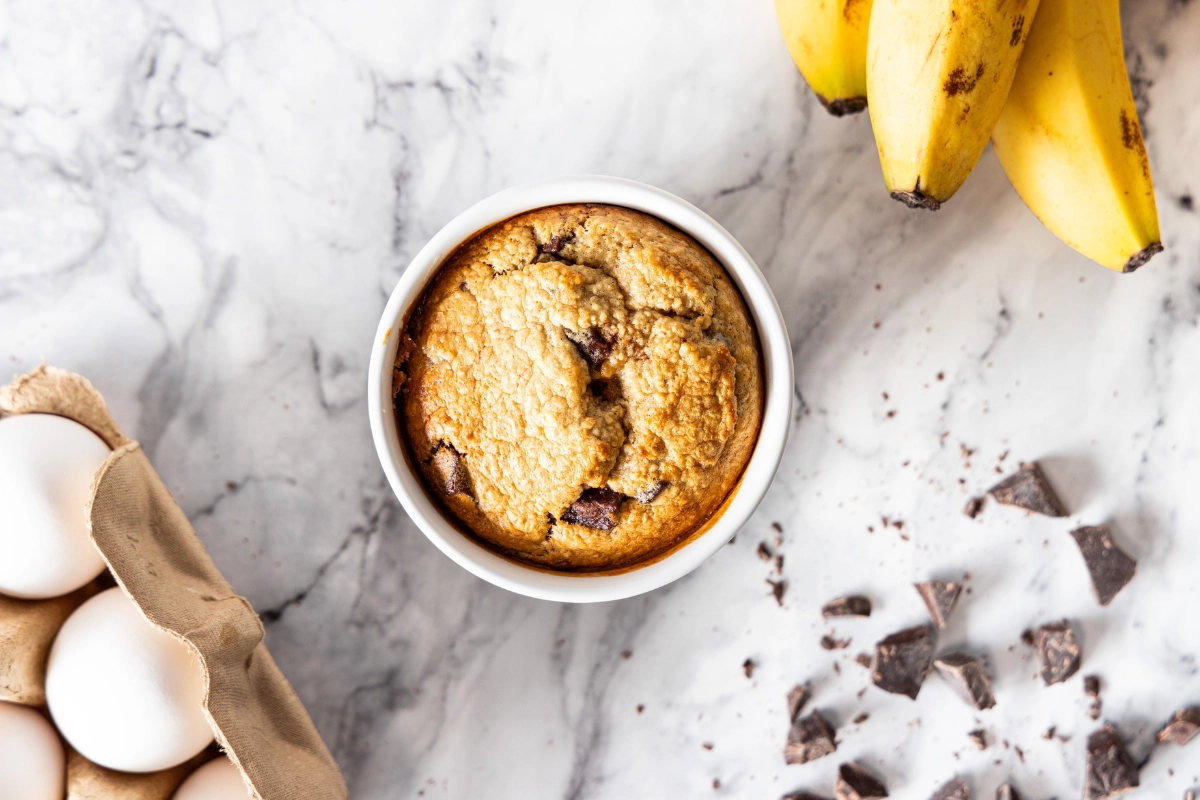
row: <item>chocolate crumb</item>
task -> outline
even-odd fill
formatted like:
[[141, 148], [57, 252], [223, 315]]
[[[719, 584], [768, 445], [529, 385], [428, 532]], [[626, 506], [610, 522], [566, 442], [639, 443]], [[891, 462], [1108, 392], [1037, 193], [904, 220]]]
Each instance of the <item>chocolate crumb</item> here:
[[1102, 606], [1107, 606], [1115, 597], [1135, 576], [1137, 562], [1121, 549], [1114, 541], [1108, 526], [1090, 526], [1076, 529], [1071, 534], [1079, 548], [1089, 572], [1096, 597]]
[[841, 668], [839, 663], [835, 661], [832, 664], [832, 668], [835, 673], [840, 676], [841, 674]]
[[777, 581], [767, 578], [766, 582], [771, 588], [771, 593], [779, 606], [783, 607], [783, 599], [787, 586], [786, 581], [781, 580]]
[[855, 724], [861, 724], [869, 719], [869, 713], [863, 712], [856, 716], [852, 721]]
[[1009, 784], [1003, 784], [997, 788], [996, 796], [996, 800], [1021, 800], [1021, 796], [1016, 789]]
[[783, 533], [783, 529], [782, 525], [778, 522], [772, 522], [770, 527], [778, 533]]
[[231, 480], [227, 480], [225, 484], [227, 491], [233, 492], [238, 489], [238, 482]]
[[617, 340], [615, 335], [609, 333], [597, 327], [593, 327], [583, 332], [566, 330], [567, 337], [573, 343], [580, 354], [593, 370], [598, 369], [606, 360], [610, 354]]
[[786, 764], [803, 764], [826, 756], [836, 751], [835, 730], [819, 712], [814, 710], [809, 716], [798, 719], [793, 724], [789, 733], [784, 753]]
[[748, 658], [744, 662], [742, 666], [745, 675], [748, 679], [752, 677], [756, 664], [752, 659]]
[[550, 241], [539, 246], [540, 252], [550, 254], [556, 254], [561, 251], [563, 243], [562, 237], [558, 235], [552, 235]]
[[986, 749], [988, 745], [986, 733], [983, 729], [978, 729], [968, 732], [967, 736], [977, 748], [982, 751]]
[[854, 762], [843, 763], [839, 768], [835, 789], [835, 800], [880, 800], [889, 796], [885, 785], [873, 775]]
[[790, 722], [795, 723], [804, 707], [812, 696], [811, 687], [807, 684], [797, 684], [787, 693], [787, 700]]
[[1035, 635], [1032, 629], [1027, 628], [1021, 632], [1021, 641], [1025, 644], [1031, 647], [1036, 647], [1036, 642]]
[[450, 496], [467, 493], [467, 480], [466, 469], [461, 455], [451, 444], [444, 442], [439, 442], [432, 453], [431, 465], [441, 481], [443, 491]]
[[712, 782], [712, 788], [715, 790], [719, 790], [721, 785], [719, 778], [714, 778]]
[[766, 542], [760, 542], [757, 548], [756, 553], [761, 560], [766, 561], [770, 561], [772, 558], [772, 554]]
[[702, 748], [708, 751], [712, 751], [715, 746], [711, 743], [706, 742], [701, 744]]
[[1099, 676], [1093, 675], [1084, 677], [1084, 690], [1087, 695], [1094, 699], [1089, 709], [1088, 714], [1089, 718], [1093, 720], [1098, 720], [1101, 714], [1102, 706], [1102, 702], [1100, 698], [1101, 684]]
[[979, 710], [990, 709], [996, 704], [989, 677], [976, 658], [960, 652], [952, 654], [936, 660], [934, 664], [939, 673], [964, 700]]
[[621, 658], [627, 660], [632, 657], [632, 650], [623, 650], [620, 654]]
[[961, 779], [953, 779], [944, 785], [934, 793], [931, 800], [971, 800], [971, 796], [969, 788]]
[[1180, 745], [1185, 745], [1193, 739], [1200, 730], [1200, 706], [1181, 709], [1176, 712], [1171, 721], [1157, 734], [1157, 742], [1162, 743], [1168, 743]]
[[1139, 783], [1138, 769], [1119, 734], [1111, 725], [1105, 725], [1089, 736], [1087, 747], [1087, 767], [1084, 796], [1086, 800], [1101, 800], [1121, 795], [1138, 787]]
[[1017, 472], [989, 489], [988, 493], [999, 503], [1020, 508], [1029, 512], [1054, 517], [1066, 517], [1068, 513], [1045, 477], [1037, 463], [1022, 463]]
[[932, 668], [934, 641], [933, 630], [927, 626], [918, 626], [895, 633], [877, 643], [872, 664], [872, 683], [887, 692], [906, 695], [915, 700], [924, 680]]
[[948, 581], [931, 581], [914, 585], [927, 606], [931, 618], [935, 626], [939, 629], [945, 628], [948, 619], [956, 604], [962, 590], [961, 584]]
[[1046, 740], [1052, 740], [1055, 736], [1056, 730], [1056, 726], [1051, 726], [1043, 733], [1042, 738]]
[[618, 492], [605, 488], [586, 488], [576, 501], [571, 504], [561, 516], [563, 522], [583, 525], [597, 530], [610, 531], [617, 525], [613, 517], [619, 510], [621, 501], [625, 497]]
[[646, 504], [653, 502], [669, 484], [669, 482], [659, 480], [653, 483], [652, 485], [638, 493], [634, 496], [637, 501], [641, 503]]
[[824, 618], [852, 616], [856, 617], [869, 617], [872, 609], [870, 599], [860, 595], [854, 595], [834, 599], [822, 607], [822, 614]]
[[871, 669], [871, 656], [866, 653], [860, 653], [855, 657], [855, 661], [864, 668]]
[[982, 510], [985, 502], [984, 497], [978, 496], [969, 499], [962, 512], [971, 519], [975, 519]]
[[636, 710], [638, 714], [642, 714], [645, 708], [645, 704], [639, 704], [636, 706]]
[[1068, 621], [1064, 619], [1060, 622], [1044, 625], [1038, 628], [1035, 634], [1036, 646], [1041, 663], [1041, 676], [1046, 686], [1065, 681], [1076, 673], [1080, 666], [1081, 650]]
[[844, 639], [836, 639], [830, 635], [826, 635], [821, 638], [820, 644], [822, 648], [829, 651], [845, 649], [850, 645], [852, 640], [850, 638]]
[[781, 575], [783, 570], [784, 556], [780, 554], [776, 554], [774, 561], [774, 568], [777, 575]]

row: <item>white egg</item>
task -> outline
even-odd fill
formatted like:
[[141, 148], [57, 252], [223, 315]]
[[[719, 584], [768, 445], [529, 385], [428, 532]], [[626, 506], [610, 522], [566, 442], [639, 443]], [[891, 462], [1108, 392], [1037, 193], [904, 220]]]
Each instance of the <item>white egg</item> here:
[[189, 646], [150, 624], [119, 587], [98, 594], [76, 609], [60, 629], [49, 654], [45, 691], [50, 712], [62, 736], [82, 755], [101, 766], [128, 772], [148, 772], [169, 768], [194, 757], [214, 739], [202, 708], [205, 686], [202, 667]]
[[0, 593], [22, 598], [39, 599], [68, 594], [94, 579], [106, 566], [89, 536], [85, 511], [94, 474], [109, 456], [110, 448], [91, 430], [67, 418], [49, 414], [21, 414], [0, 419], [0, 507], [6, 517], [0, 531]]
[[65, 759], [63, 747], [51, 724], [36, 710], [20, 705], [0, 701], [0, 800], [62, 800], [65, 789]]
[[173, 800], [252, 800], [252, 797], [236, 767], [228, 758], [222, 756], [203, 765], [185, 780], [173, 796]]

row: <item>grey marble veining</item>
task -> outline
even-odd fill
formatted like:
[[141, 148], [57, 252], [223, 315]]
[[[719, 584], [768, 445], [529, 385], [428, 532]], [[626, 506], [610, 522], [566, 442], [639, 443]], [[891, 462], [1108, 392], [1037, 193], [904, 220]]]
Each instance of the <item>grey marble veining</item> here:
[[[818, 107], [786, 55], [769, 2], [415, 2], [10, 0], [0, 4], [0, 353], [10, 373], [47, 361], [88, 374], [147, 451], [226, 575], [266, 619], [269, 645], [343, 767], [355, 797], [540, 798], [773, 797], [800, 787], [829, 794], [837, 762], [855, 757], [885, 777], [897, 798], [923, 798], [956, 773], [985, 798], [1009, 777], [1031, 798], [1079, 796], [1088, 719], [1080, 679], [1044, 689], [1019, 634], [1027, 626], [1070, 616], [1083, 635], [1084, 673], [1104, 676], [1104, 712], [1131, 740], [1147, 797], [1177, 797], [1200, 782], [1200, 744], [1150, 751], [1154, 731], [1178, 705], [1200, 702], [1200, 501], [1200, 217], [1185, 198], [1200, 195], [1200, 5], [1186, 0], [1125, 0], [1125, 38], [1156, 182], [1166, 252], [1132, 277], [1105, 272], [1056, 241], [1021, 204], [989, 151], [959, 194], [937, 214], [913, 213], [885, 196], [867, 117], [833, 120]], [[641, 598], [584, 608], [516, 597], [476, 580], [433, 549], [392, 499], [370, 445], [363, 394], [368, 348], [386, 297], [410, 258], [441, 225], [472, 202], [517, 182], [578, 171], [622, 175], [661, 186], [701, 206], [737, 235], [766, 273], [787, 318], [796, 364], [797, 415], [780, 474], [758, 514], [726, 549], [684, 580]], [[933, 677], [915, 703], [871, 689], [854, 657], [883, 635], [926, 618], [911, 582], [968, 573], [970, 591], [940, 641], [988, 656], [999, 705], [975, 714]], [[1020, 460], [1040, 459], [1073, 513], [1071, 521], [1031, 519], [991, 504], [973, 521], [960, 508]], [[1137, 579], [1106, 609], [1095, 604], [1068, 529], [1107, 520], [1140, 563]], [[806, 679], [840, 731], [838, 756], [803, 766], [784, 766], [785, 690]], [[878, 608], [870, 619], [823, 624], [820, 604], [850, 590], [869, 593]], [[758, 542], [784, 554], [785, 604], [771, 600]], [[850, 648], [826, 653], [817, 640], [832, 628]], [[964, 734], [981, 726], [995, 743], [978, 753]], [[1051, 724], [1070, 741], [1042, 739]]]

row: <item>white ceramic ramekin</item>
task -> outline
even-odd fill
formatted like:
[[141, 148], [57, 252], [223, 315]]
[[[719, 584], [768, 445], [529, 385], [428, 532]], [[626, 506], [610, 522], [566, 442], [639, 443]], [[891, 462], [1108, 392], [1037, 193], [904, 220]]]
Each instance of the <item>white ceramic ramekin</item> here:
[[[439, 231], [413, 259], [389, 298], [372, 345], [368, 379], [368, 409], [374, 443], [389, 483], [410, 517], [440, 550], [471, 573], [498, 586], [530, 597], [569, 602], [596, 602], [624, 598], [656, 589], [689, 573], [723, 546], [753, 514], [773, 479], [786, 442], [792, 405], [792, 357], [783, 317], [767, 282], [747, 252], [725, 229], [693, 205], [660, 189], [628, 180], [601, 176], [570, 176], [523, 185], [500, 192], [467, 209]], [[490, 551], [456, 529], [434, 505], [406, 461], [393, 407], [392, 368], [406, 315], [438, 267], [459, 245], [481, 230], [523, 212], [551, 205], [588, 202], [619, 205], [651, 214], [690, 234], [720, 261], [742, 293], [758, 329], [765, 374], [765, 409], [758, 442], [738, 486], [706, 530], [665, 556], [641, 566], [609, 574], [575, 575], [523, 566]]]

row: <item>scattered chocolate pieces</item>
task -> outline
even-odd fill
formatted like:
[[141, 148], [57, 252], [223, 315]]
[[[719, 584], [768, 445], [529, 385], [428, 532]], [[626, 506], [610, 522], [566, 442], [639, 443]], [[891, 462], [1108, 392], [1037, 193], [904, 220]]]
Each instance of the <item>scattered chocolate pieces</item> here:
[[1041, 663], [1041, 676], [1046, 686], [1065, 681], [1076, 673], [1080, 666], [1081, 650], [1068, 621], [1064, 620], [1041, 626], [1034, 632], [1035, 644]]
[[848, 647], [851, 643], [852, 639], [836, 639], [829, 635], [825, 635], [820, 639], [820, 644], [823, 649], [830, 651], [844, 649]]
[[1100, 718], [1102, 706], [1102, 702], [1100, 698], [1101, 684], [1099, 676], [1095, 675], [1084, 676], [1083, 682], [1085, 694], [1094, 699], [1088, 711], [1089, 719], [1096, 720]]
[[550, 241], [539, 246], [540, 252], [550, 254], [556, 254], [561, 251], [563, 242], [562, 237], [556, 234], [551, 236]]
[[933, 631], [927, 626], [919, 626], [895, 633], [877, 643], [872, 668], [872, 682], [880, 688], [891, 693], [904, 694], [915, 700], [922, 684], [932, 667], [934, 643]]
[[770, 561], [772, 558], [772, 554], [766, 542], [760, 542], [757, 548], [756, 552], [759, 558], [764, 561]]
[[647, 488], [639, 492], [634, 496], [637, 501], [641, 503], [646, 504], [653, 502], [669, 484], [669, 482], [659, 480], [655, 482]]
[[1138, 769], [1119, 734], [1111, 725], [1105, 725], [1089, 736], [1087, 747], [1087, 767], [1084, 796], [1086, 800], [1102, 800], [1126, 793], [1139, 786]]
[[970, 790], [966, 783], [959, 779], [953, 779], [944, 785], [934, 793], [931, 800], [971, 800]]
[[822, 614], [825, 618], [854, 616], [861, 617], [869, 617], [872, 609], [869, 598], [859, 595], [854, 595], [838, 598], [829, 602], [822, 609]]
[[809, 716], [798, 719], [794, 722], [789, 733], [784, 753], [786, 764], [803, 764], [826, 756], [836, 751], [835, 730], [821, 714], [814, 710]]
[[878, 779], [856, 763], [850, 762], [842, 764], [839, 768], [835, 789], [835, 800], [879, 800], [888, 797], [886, 786]]
[[1137, 562], [1117, 546], [1108, 526], [1092, 526], [1079, 528], [1071, 532], [1080, 550], [1090, 575], [1094, 591], [1098, 600], [1102, 606], [1108, 605], [1117, 594], [1132, 580], [1135, 574]]
[[985, 502], [984, 497], [977, 496], [969, 499], [963, 509], [963, 513], [970, 518], [975, 519], [982, 510]]
[[988, 745], [986, 733], [983, 729], [977, 729], [968, 732], [967, 736], [971, 739], [972, 743], [981, 751], [986, 749]]
[[914, 585], [927, 606], [931, 618], [937, 628], [941, 629], [945, 627], [948, 619], [957, 602], [962, 590], [961, 584], [948, 581], [930, 581]]
[[751, 658], [747, 658], [742, 665], [744, 673], [748, 679], [752, 677], [756, 664]]
[[933, 663], [939, 673], [964, 700], [979, 710], [989, 709], [996, 704], [989, 678], [977, 659], [964, 653], [959, 652], [938, 659]]
[[443, 491], [448, 495], [466, 494], [468, 490], [466, 469], [461, 454], [451, 445], [445, 442], [439, 442], [432, 453], [431, 465], [441, 480]]
[[1200, 731], [1200, 706], [1181, 709], [1176, 712], [1171, 721], [1159, 732], [1157, 739], [1159, 743], [1168, 743], [1180, 745], [1184, 745], [1191, 741]]
[[797, 684], [787, 693], [787, 700], [789, 712], [789, 719], [793, 724], [798, 719], [799, 715], [813, 694], [808, 684]]
[[781, 797], [781, 800], [828, 800], [827, 798], [805, 791], [797, 791]]
[[783, 599], [786, 589], [786, 581], [781, 580], [777, 581], [767, 578], [766, 582], [771, 588], [771, 592], [778, 605], [782, 607], [783, 603]]
[[1017, 472], [989, 489], [988, 494], [999, 503], [1024, 509], [1029, 512], [1055, 517], [1064, 517], [1068, 515], [1066, 510], [1040, 469], [1039, 465], [1035, 463], [1022, 463]]
[[1017, 790], [1009, 784], [1003, 784], [997, 788], [996, 796], [996, 800], [1021, 800], [1021, 797]]
[[605, 488], [586, 488], [578, 499], [572, 503], [560, 517], [563, 522], [583, 525], [597, 530], [610, 531], [617, 525], [613, 517], [619, 510], [621, 501], [625, 497], [618, 492]]
[[616, 336], [594, 326], [585, 332], [565, 331], [568, 338], [593, 370], [598, 369], [609, 356], [616, 342]]

